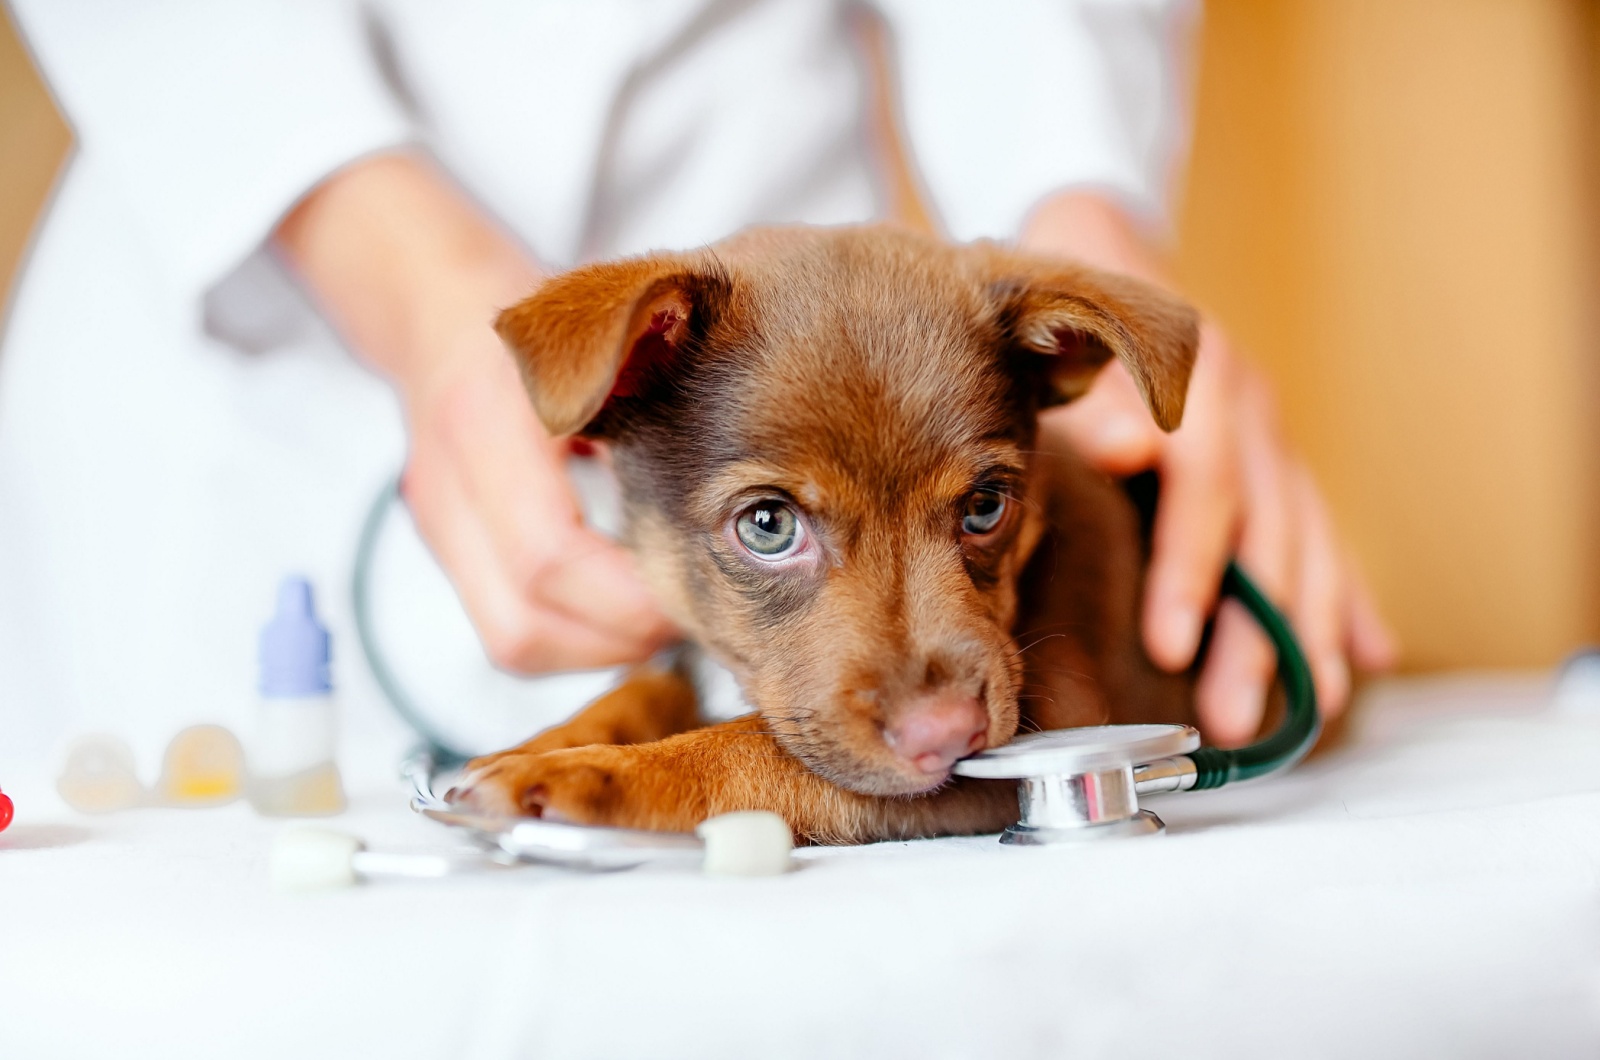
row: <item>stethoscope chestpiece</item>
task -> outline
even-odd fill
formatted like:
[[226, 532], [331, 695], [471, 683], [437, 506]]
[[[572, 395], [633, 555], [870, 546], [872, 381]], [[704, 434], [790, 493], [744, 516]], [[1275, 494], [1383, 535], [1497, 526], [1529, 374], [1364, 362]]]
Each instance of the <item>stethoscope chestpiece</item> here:
[[1187, 725], [1135, 724], [1062, 729], [1024, 735], [1010, 743], [956, 762], [954, 773], [980, 779], [1013, 779], [1019, 781], [1020, 820], [1001, 835], [1002, 844], [1043, 845], [1112, 837], [1157, 834], [1165, 829], [1158, 816], [1139, 807], [1138, 795], [1193, 787], [1197, 767], [1187, 755], [1200, 747], [1200, 733]]

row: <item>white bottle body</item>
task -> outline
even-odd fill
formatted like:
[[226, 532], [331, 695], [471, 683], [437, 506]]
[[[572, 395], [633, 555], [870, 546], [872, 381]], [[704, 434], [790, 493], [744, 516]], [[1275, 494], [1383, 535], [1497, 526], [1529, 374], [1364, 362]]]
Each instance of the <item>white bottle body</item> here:
[[265, 696], [260, 700], [249, 755], [251, 803], [259, 813], [272, 816], [319, 816], [342, 812], [346, 803], [335, 760], [337, 740], [337, 708], [332, 693], [318, 695], [273, 697]]

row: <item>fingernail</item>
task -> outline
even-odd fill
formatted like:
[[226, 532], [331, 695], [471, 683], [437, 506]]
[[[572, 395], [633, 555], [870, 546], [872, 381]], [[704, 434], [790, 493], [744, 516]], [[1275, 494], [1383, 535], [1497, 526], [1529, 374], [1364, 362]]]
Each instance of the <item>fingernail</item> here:
[[1174, 669], [1186, 666], [1191, 662], [1198, 645], [1202, 624], [1202, 618], [1198, 610], [1187, 604], [1168, 604], [1160, 609], [1161, 615], [1157, 623], [1158, 636], [1165, 659], [1159, 660]]
[[1239, 684], [1225, 691], [1220, 698], [1223, 717], [1219, 719], [1226, 741], [1230, 743], [1244, 743], [1253, 737], [1260, 725], [1265, 703], [1266, 689], [1262, 686], [1251, 684]]

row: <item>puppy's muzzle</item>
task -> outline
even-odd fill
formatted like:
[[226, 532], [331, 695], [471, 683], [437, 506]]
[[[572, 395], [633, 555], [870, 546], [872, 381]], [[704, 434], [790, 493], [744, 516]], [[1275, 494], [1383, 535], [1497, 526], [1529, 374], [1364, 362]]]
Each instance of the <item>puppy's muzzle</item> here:
[[904, 705], [892, 723], [884, 728], [884, 739], [889, 748], [915, 771], [931, 778], [946, 775], [956, 760], [983, 749], [987, 743], [988, 717], [981, 703], [972, 696], [942, 692], [922, 696]]

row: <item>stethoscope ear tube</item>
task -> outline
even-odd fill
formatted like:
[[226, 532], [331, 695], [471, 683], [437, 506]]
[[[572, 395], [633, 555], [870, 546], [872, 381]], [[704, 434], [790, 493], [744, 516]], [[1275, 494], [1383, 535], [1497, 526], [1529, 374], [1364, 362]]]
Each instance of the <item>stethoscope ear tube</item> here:
[[1197, 769], [1193, 790], [1213, 788], [1236, 781], [1256, 778], [1293, 765], [1313, 748], [1321, 726], [1314, 685], [1307, 660], [1286, 618], [1234, 561], [1228, 563], [1221, 586], [1222, 595], [1239, 600], [1270, 639], [1277, 654], [1277, 674], [1285, 692], [1286, 715], [1276, 731], [1263, 739], [1238, 749], [1203, 747], [1189, 754]]

